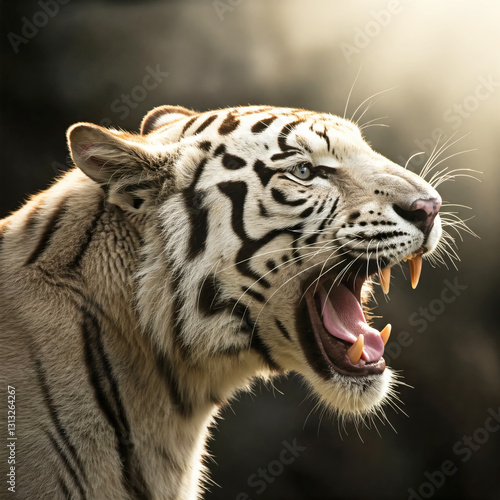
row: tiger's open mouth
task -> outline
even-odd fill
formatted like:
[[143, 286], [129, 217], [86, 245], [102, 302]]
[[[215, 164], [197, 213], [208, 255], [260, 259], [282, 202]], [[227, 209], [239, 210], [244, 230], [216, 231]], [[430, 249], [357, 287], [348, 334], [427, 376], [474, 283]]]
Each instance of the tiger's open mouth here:
[[[302, 336], [302, 343], [309, 360], [319, 355], [323, 362], [319, 364], [317, 358], [314, 365], [324, 376], [330, 367], [342, 375], [361, 376], [380, 374], [385, 370], [384, 349], [391, 332], [390, 323], [380, 332], [367, 323], [362, 306], [362, 289], [368, 275], [375, 275], [375, 269], [369, 270], [374, 265], [368, 265], [368, 270], [352, 274], [338, 282], [338, 277], [331, 274], [325, 276], [309, 285], [304, 295], [309, 323], [306, 334]], [[412, 287], [415, 288], [420, 275], [423, 249], [403, 260], [409, 260]], [[377, 273], [384, 293], [388, 293], [390, 281], [390, 267], [385, 267]], [[315, 342], [311, 342], [311, 332]]]

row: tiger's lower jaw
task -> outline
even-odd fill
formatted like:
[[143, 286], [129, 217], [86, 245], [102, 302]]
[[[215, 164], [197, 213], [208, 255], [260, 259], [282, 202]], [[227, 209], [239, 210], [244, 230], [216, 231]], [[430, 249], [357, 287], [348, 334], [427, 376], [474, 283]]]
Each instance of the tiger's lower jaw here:
[[312, 387], [313, 391], [323, 404], [330, 409], [332, 413], [348, 419], [351, 418], [356, 420], [365, 416], [376, 412], [389, 399], [394, 383], [394, 375], [390, 369], [386, 369], [381, 375], [369, 375], [362, 377], [349, 377], [333, 372], [328, 380], [319, 377], [314, 374], [305, 374], [306, 379]]
[[337, 283], [331, 278], [326, 277], [307, 287], [297, 312], [297, 329], [301, 346], [307, 362], [307, 368], [301, 371], [322, 401], [339, 414], [356, 417], [372, 412], [382, 404], [390, 394], [394, 379], [392, 372], [386, 367], [383, 355], [386, 337], [366, 323], [361, 306], [361, 290], [365, 280], [360, 278]]

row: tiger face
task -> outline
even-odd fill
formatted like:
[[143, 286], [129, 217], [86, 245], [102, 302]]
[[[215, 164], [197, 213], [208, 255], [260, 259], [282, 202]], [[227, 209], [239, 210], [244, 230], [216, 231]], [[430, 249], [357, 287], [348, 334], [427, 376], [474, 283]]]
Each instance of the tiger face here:
[[[240, 386], [251, 376], [296, 371], [304, 377], [322, 401], [339, 413], [355, 416], [375, 410], [388, 397], [394, 378], [382, 357], [391, 325], [380, 332], [367, 323], [363, 305], [376, 275], [388, 293], [391, 266], [409, 258], [413, 287], [417, 284], [423, 257], [436, 249], [441, 236], [440, 195], [421, 178], [378, 154], [366, 143], [355, 124], [335, 116], [302, 110], [265, 107], [245, 107], [198, 114], [178, 107], [162, 107], [152, 111], [143, 121], [141, 135], [106, 130], [89, 124], [77, 124], [69, 130], [69, 142], [76, 165], [105, 188], [109, 202], [119, 206], [144, 226], [144, 243], [136, 274], [136, 303], [141, 322], [162, 351], [172, 353], [177, 366], [211, 376], [204, 367], [230, 366]], [[231, 384], [220, 379], [217, 397], [226, 398]]]

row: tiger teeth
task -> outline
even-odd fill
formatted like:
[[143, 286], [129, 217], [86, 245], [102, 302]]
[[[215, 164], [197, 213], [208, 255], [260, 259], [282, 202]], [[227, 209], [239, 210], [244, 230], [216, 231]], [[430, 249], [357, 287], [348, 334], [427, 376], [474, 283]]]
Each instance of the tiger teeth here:
[[412, 288], [415, 289], [417, 286], [420, 278], [422, 266], [422, 255], [416, 255], [411, 257], [408, 257], [408, 261], [410, 269], [411, 283]]
[[379, 281], [383, 291], [386, 295], [388, 294], [390, 286], [391, 274], [391, 267], [387, 267], [379, 271]]
[[391, 324], [387, 324], [384, 328], [380, 333], [380, 335], [383, 341], [384, 345], [386, 345], [391, 333], [392, 328]]
[[364, 338], [363, 334], [360, 334], [357, 339], [356, 341], [347, 351], [348, 356], [352, 364], [356, 364], [360, 361], [364, 346]]

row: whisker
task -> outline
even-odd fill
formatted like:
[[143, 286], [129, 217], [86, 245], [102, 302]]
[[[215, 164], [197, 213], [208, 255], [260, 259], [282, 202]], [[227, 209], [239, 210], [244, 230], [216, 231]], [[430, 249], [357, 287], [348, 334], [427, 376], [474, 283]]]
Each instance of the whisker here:
[[356, 114], [363, 105], [368, 101], [381, 94], [386, 93], [395, 89], [398, 86], [394, 86], [394, 87], [380, 91], [374, 94], [362, 101], [363, 102], [359, 105], [351, 116], [350, 121], [356, 123], [356, 121], [354, 118]]
[[[415, 157], [419, 155], [425, 154], [425, 152], [421, 151], [423, 152], [418, 152], [413, 154], [406, 162], [404, 166], [404, 167], [406, 170], [411, 160]], [[419, 175], [421, 176], [420, 173]]]
[[352, 85], [349, 92], [346, 103], [344, 111], [343, 118], [346, 119], [346, 115], [350, 98], [353, 90], [360, 74], [362, 68], [362, 64], [364, 63], [361, 63], [356, 76]]
[[370, 126], [374, 126], [378, 125], [388, 127], [390, 126], [386, 124], [381, 124], [371, 123], [374, 122], [377, 120], [380, 120], [388, 118], [388, 116], [383, 116], [381, 117], [374, 118], [370, 120], [369, 120], [361, 125], [358, 125], [361, 131], [362, 130]]
[[436, 166], [433, 162], [437, 160], [440, 156], [442, 154], [451, 147], [469, 135], [469, 133], [465, 134], [454, 141], [452, 141], [458, 132], [458, 131], [450, 136], [436, 152], [436, 150], [441, 136], [439, 137], [432, 154], [428, 159], [423, 168], [420, 174], [419, 173], [420, 177], [425, 178]]

